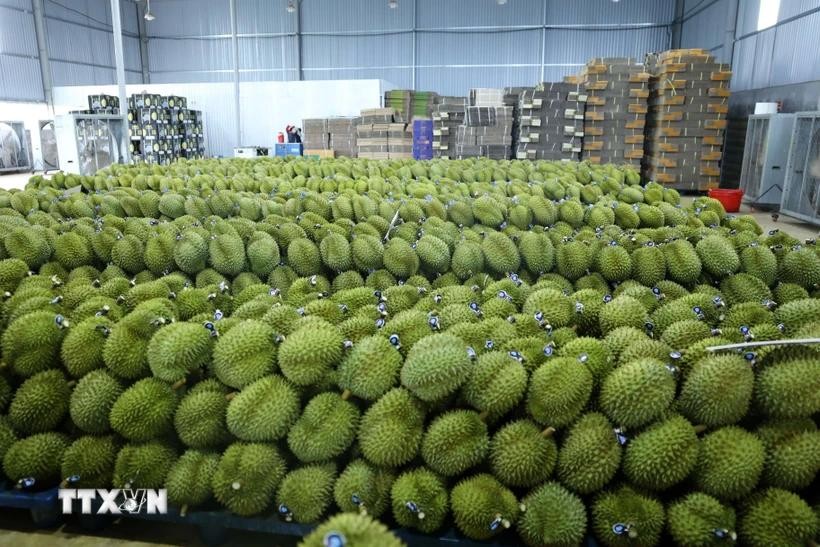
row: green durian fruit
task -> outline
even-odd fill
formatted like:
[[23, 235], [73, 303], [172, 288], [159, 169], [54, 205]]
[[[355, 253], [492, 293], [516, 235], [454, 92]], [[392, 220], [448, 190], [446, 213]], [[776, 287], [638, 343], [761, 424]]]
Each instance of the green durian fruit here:
[[7, 258], [0, 261], [0, 291], [5, 292], [13, 292], [21, 281], [26, 277], [29, 270], [28, 265], [22, 260], [14, 258]]
[[401, 339], [398, 334], [394, 334], [389, 338], [379, 335], [367, 336], [354, 343], [353, 347], [345, 356], [338, 367], [339, 377], [339, 385], [342, 389], [347, 390], [357, 397], [368, 400], [375, 400], [397, 384], [399, 374], [402, 364], [402, 357], [398, 350], [401, 346]]
[[698, 492], [693, 492], [684, 498], [673, 503], [668, 508], [668, 528], [676, 544], [685, 547], [717, 547], [737, 539], [735, 510], [731, 507], [724, 505], [711, 496]]
[[599, 325], [601, 330], [605, 335], [620, 327], [624, 327], [628, 326], [640, 329], [646, 328], [649, 318], [646, 309], [640, 301], [630, 296], [622, 295], [613, 299], [601, 308], [599, 312]]
[[18, 387], [11, 402], [8, 412], [9, 421], [17, 431], [25, 434], [40, 433], [55, 429], [62, 421], [68, 410], [71, 387], [62, 372], [57, 370], [49, 370], [31, 376]]
[[578, 337], [558, 347], [557, 352], [557, 356], [575, 358], [586, 366], [592, 374], [593, 380], [596, 385], [600, 384], [612, 370], [613, 365], [609, 350], [602, 341], [591, 337]]
[[446, 243], [439, 238], [425, 233], [416, 243], [415, 251], [419, 258], [421, 267], [426, 271], [442, 274], [447, 272], [450, 268], [450, 250]]
[[207, 449], [220, 447], [228, 443], [232, 438], [227, 428], [226, 420], [228, 405], [234, 394], [226, 394], [226, 390], [217, 383], [212, 384], [203, 382], [192, 388], [179, 404], [174, 415], [174, 427], [180, 440], [187, 446], [197, 449]]
[[555, 262], [555, 250], [550, 239], [546, 234], [533, 232], [522, 232], [519, 237], [518, 243], [520, 255], [527, 270], [536, 275], [540, 275], [549, 272], [553, 269]]
[[766, 460], [762, 478], [765, 483], [771, 486], [797, 491], [809, 487], [814, 480], [820, 468], [820, 432], [812, 419], [806, 418], [787, 420], [771, 420], [763, 423], [757, 430], [757, 434], [766, 446]]
[[484, 270], [484, 255], [480, 245], [478, 243], [470, 241], [461, 241], [457, 243], [452, 255], [451, 268], [454, 274], [461, 280], [465, 280], [474, 275], [478, 274]]
[[61, 475], [63, 479], [62, 487], [83, 488], [108, 488], [112, 481], [115, 462], [119, 449], [118, 441], [112, 436], [83, 436], [73, 441], [64, 452], [61, 467]]
[[575, 495], [556, 482], [547, 482], [533, 490], [522, 500], [521, 509], [524, 511], [518, 521], [517, 528], [520, 536], [526, 544], [534, 547], [541, 546], [580, 545], [586, 535], [587, 523], [587, 514], [583, 502]]
[[75, 232], [65, 232], [56, 238], [53, 245], [54, 249], [54, 259], [68, 270], [72, 270], [81, 266], [93, 264], [94, 258], [94, 254], [93, 249], [88, 239], [79, 233]]
[[597, 254], [595, 258], [597, 271], [601, 273], [606, 280], [612, 282], [621, 282], [631, 277], [633, 267], [633, 263], [629, 253], [624, 247], [613, 245], [606, 245]]
[[800, 285], [808, 290], [815, 288], [820, 282], [820, 257], [813, 248], [803, 247], [792, 251], [785, 255], [780, 264], [779, 273], [780, 280], [787, 283], [794, 283]]
[[338, 328], [322, 320], [318, 320], [309, 326], [296, 330], [286, 337], [279, 348], [278, 355], [279, 366], [284, 376], [295, 384], [304, 386], [316, 383], [333, 367], [338, 364], [342, 357], [344, 341]]
[[574, 281], [584, 276], [591, 269], [593, 260], [593, 255], [589, 245], [584, 242], [575, 240], [565, 243], [557, 244], [555, 248], [556, 267], [559, 274], [569, 280]]
[[144, 253], [144, 247], [141, 240], [136, 235], [126, 235], [120, 239], [116, 240], [111, 249], [111, 261], [113, 264], [129, 274], [135, 274], [144, 270], [146, 266], [143, 259]]
[[163, 488], [169, 470], [177, 460], [177, 453], [169, 444], [156, 440], [152, 440], [145, 443], [133, 443], [124, 445], [117, 455], [112, 482], [115, 488], [149, 488], [156, 489]]
[[527, 410], [536, 422], [555, 428], [563, 427], [573, 422], [586, 406], [592, 393], [593, 385], [592, 375], [585, 365], [576, 359], [564, 357], [557, 357], [549, 360], [540, 366], [532, 375], [527, 396]]
[[111, 408], [109, 418], [112, 429], [127, 439], [134, 442], [142, 442], [164, 435], [172, 429], [174, 412], [179, 400], [179, 395], [172, 386], [156, 378], [146, 378], [135, 383], [120, 395]]
[[705, 435], [700, 444], [700, 452], [695, 474], [695, 482], [701, 491], [722, 499], [731, 500], [742, 498], [750, 493], [757, 485], [764, 466], [765, 454], [764, 444], [757, 436], [738, 427], [728, 426]]
[[514, 494], [490, 474], [478, 474], [460, 482], [451, 490], [450, 499], [453, 516], [457, 527], [468, 537], [481, 540], [489, 539], [508, 528], [517, 521], [519, 510], [519, 504]]
[[367, 460], [376, 465], [391, 467], [395, 467], [405, 464], [414, 458], [418, 451], [422, 441], [425, 412], [421, 401], [415, 397], [407, 389], [395, 388], [386, 393], [367, 410], [361, 420], [358, 435], [359, 443], [362, 453]]
[[244, 387], [228, 404], [226, 423], [229, 431], [240, 440], [257, 442], [274, 441], [283, 438], [299, 416], [300, 405], [298, 392], [287, 380], [278, 375], [271, 375], [262, 378]]
[[817, 365], [816, 355], [803, 357], [798, 355], [793, 358], [782, 360], [776, 363], [765, 367], [756, 374], [754, 390], [754, 400], [757, 407], [767, 416], [774, 418], [795, 418], [808, 417], [820, 411], [820, 369]]
[[[820, 299], [808, 297], [786, 301], [775, 310], [775, 321], [784, 325], [787, 333], [791, 333], [797, 330], [804, 325], [811, 322], [820, 321]], [[778, 295], [776, 289], [775, 296], [780, 303], [784, 302], [784, 299]]]
[[726, 277], [736, 272], [740, 267], [740, 258], [729, 240], [719, 235], [710, 235], [699, 241], [696, 246], [696, 251], [702, 263], [704, 269], [712, 275], [718, 278]]
[[390, 491], [395, 478], [394, 472], [388, 469], [373, 466], [361, 459], [357, 459], [350, 462], [335, 482], [334, 489], [334, 497], [336, 504], [343, 512], [357, 512], [378, 518], [390, 506]]
[[385, 269], [398, 278], [402, 279], [406, 279], [416, 274], [420, 266], [420, 261], [415, 251], [408, 242], [399, 237], [393, 237], [384, 247], [383, 261]]
[[29, 480], [33, 479], [35, 488], [50, 487], [59, 480], [63, 456], [70, 443], [69, 438], [61, 433], [47, 432], [33, 435], [14, 442], [5, 453], [3, 460], [3, 469], [5, 474], [11, 481], [22, 485]]
[[168, 500], [172, 505], [180, 507], [180, 516], [185, 516], [189, 506], [202, 505], [213, 497], [213, 491], [211, 485], [211, 479], [219, 465], [219, 454], [212, 452], [204, 452], [197, 450], [187, 450], [171, 467], [165, 480], [165, 487], [168, 491]]
[[286, 464], [275, 445], [270, 444], [237, 442], [229, 446], [222, 455], [211, 481], [214, 497], [225, 507], [232, 512], [242, 516], [249, 516], [260, 513], [270, 505], [276, 490], [286, 473]]
[[185, 379], [190, 374], [211, 361], [211, 353], [214, 330], [197, 323], [177, 322], [157, 331], [150, 340], [148, 347], [148, 363], [154, 377], [170, 383], [174, 383]]
[[755, 244], [747, 247], [740, 252], [741, 271], [755, 276], [762, 280], [766, 285], [771, 286], [775, 283], [777, 275], [778, 266], [777, 259], [773, 252], [768, 247], [761, 245]]
[[818, 529], [818, 518], [811, 508], [800, 496], [782, 489], [772, 488], [759, 492], [742, 510], [739, 529], [740, 541], [752, 547], [767, 547], [775, 545], [785, 547], [801, 547], [810, 543], [815, 539]]
[[510, 352], [492, 351], [480, 355], [467, 381], [462, 388], [462, 394], [466, 402], [481, 412], [492, 418], [499, 418], [511, 410], [521, 401], [524, 396], [528, 380], [527, 373], [519, 358], [513, 357]]
[[644, 285], [650, 288], [663, 279], [666, 274], [666, 259], [660, 247], [656, 246], [646, 246], [637, 248], [633, 251], [631, 256], [632, 262], [632, 278]]
[[665, 518], [663, 505], [653, 497], [640, 494], [628, 486], [622, 486], [616, 490], [604, 492], [595, 499], [591, 508], [593, 527], [596, 539], [608, 547], [651, 547], [659, 544]]
[[[690, 285], [695, 283], [700, 276], [703, 266], [699, 255], [691, 243], [683, 239], [679, 239], [662, 246], [666, 258], [667, 278], [683, 285]], [[703, 248], [707, 249], [708, 245]]]
[[626, 476], [634, 485], [653, 490], [665, 490], [687, 478], [698, 462], [699, 443], [694, 426], [681, 416], [673, 415], [667, 419], [655, 423], [643, 430], [628, 442], [622, 466]]
[[558, 479], [568, 488], [580, 494], [589, 494], [603, 489], [613, 478], [620, 467], [622, 451], [618, 433], [603, 414], [592, 412], [584, 415], [571, 426], [558, 453], [557, 466]]
[[296, 238], [288, 244], [287, 253], [288, 263], [299, 276], [309, 276], [318, 274], [322, 266], [320, 254], [319, 250], [313, 242], [306, 238]]
[[324, 547], [334, 541], [341, 544], [362, 547], [405, 547], [404, 543], [391, 533], [387, 527], [366, 515], [345, 513], [340, 513], [330, 518], [316, 528], [309, 534], [303, 537], [298, 547]]
[[17, 435], [13, 428], [5, 416], [0, 416], [0, 464], [3, 458], [10, 447], [19, 440]]
[[501, 232], [487, 232], [481, 242], [481, 246], [487, 268], [491, 271], [501, 274], [518, 272], [520, 268], [521, 260], [518, 250], [511, 239]]
[[214, 373], [219, 380], [230, 387], [240, 389], [269, 374], [276, 370], [277, 347], [276, 340], [277, 335], [272, 327], [262, 321], [254, 320], [246, 320], [239, 323], [227, 333], [220, 335], [213, 349], [213, 367]]
[[695, 423], [713, 427], [737, 423], [747, 414], [754, 385], [754, 374], [748, 361], [737, 355], [711, 355], [695, 363], [687, 375], [677, 401], [677, 408], [682, 414]]
[[320, 519], [332, 501], [333, 486], [336, 478], [336, 468], [334, 463], [305, 466], [291, 471], [281, 480], [276, 496], [276, 511], [286, 522], [315, 523]]
[[753, 275], [745, 273], [739, 273], [723, 279], [720, 286], [721, 293], [728, 303], [733, 306], [736, 304], [744, 302], [752, 302], [759, 303], [767, 299], [772, 299], [772, 293], [768, 286], [764, 281]]
[[114, 322], [104, 316], [92, 316], [71, 327], [63, 340], [60, 352], [63, 364], [69, 374], [77, 379], [94, 370], [104, 368], [103, 349]]
[[181, 271], [192, 275], [197, 274], [206, 269], [209, 253], [209, 247], [208, 243], [200, 234], [193, 230], [188, 230], [177, 236], [173, 254], [176, 265]]
[[101, 434], [109, 431], [110, 427], [109, 415], [114, 404], [119, 398], [124, 389], [120, 382], [105, 370], [95, 370], [80, 379], [71, 394], [69, 402], [69, 414], [73, 423], [83, 431], [94, 434]]
[[149, 237], [145, 244], [144, 260], [146, 268], [156, 275], [163, 275], [163, 273], [176, 269], [176, 263], [174, 259], [174, 251], [176, 244], [176, 238], [170, 233], [157, 234], [155, 237]]
[[247, 243], [246, 253], [249, 267], [252, 272], [263, 278], [269, 275], [277, 266], [281, 260], [279, 247], [274, 238], [265, 232], [257, 231], [250, 238]]
[[453, 476], [462, 474], [466, 470], [479, 464], [486, 458], [489, 447], [489, 439], [486, 425], [477, 413], [465, 410], [455, 410], [443, 414], [436, 418], [428, 427], [422, 440], [421, 449], [421, 455], [428, 467], [439, 474], [446, 476]]
[[62, 342], [67, 330], [68, 322], [63, 316], [49, 311], [36, 311], [22, 316], [11, 322], [2, 334], [2, 353], [5, 363], [19, 376], [28, 377], [59, 365], [59, 354]]
[[506, 424], [493, 435], [489, 448], [489, 457], [493, 473], [502, 483], [512, 487], [532, 487], [547, 480], [555, 467], [558, 453], [556, 443], [552, 437], [554, 430], [550, 428], [543, 429], [530, 420], [518, 420]]
[[322, 262], [331, 270], [337, 272], [341, 272], [353, 268], [353, 258], [350, 244], [344, 236], [336, 233], [331, 233], [324, 237], [319, 244], [319, 249]]
[[47, 262], [52, 255], [53, 249], [48, 240], [43, 233], [38, 230], [26, 228], [14, 228], [8, 232], [2, 242], [11, 258], [22, 260], [31, 269], [36, 269]]
[[414, 343], [408, 353], [400, 373], [402, 385], [411, 391], [422, 400], [429, 402], [439, 400], [454, 392], [466, 381], [472, 367], [465, 344], [460, 338], [446, 333], [437, 333], [428, 335]]
[[674, 375], [661, 361], [650, 358], [636, 360], [621, 366], [613, 371], [603, 382], [599, 396], [600, 409], [619, 427], [634, 428], [643, 426], [659, 418], [671, 405], [676, 393], [676, 383]]
[[224, 233], [210, 240], [208, 245], [209, 253], [209, 263], [214, 270], [224, 275], [233, 277], [244, 271], [246, 266], [246, 259], [244, 242], [239, 236], [228, 233]]
[[358, 270], [364, 272], [381, 269], [383, 266], [383, 257], [385, 252], [385, 248], [380, 238], [372, 235], [361, 234], [355, 236], [350, 244], [350, 250], [352, 257], [353, 263]]
[[305, 406], [301, 416], [297, 419], [288, 432], [287, 438], [288, 446], [293, 454], [304, 463], [327, 461], [339, 456], [347, 450], [355, 440], [360, 414], [357, 406], [334, 393], [322, 393], [310, 400]]
[[693, 319], [687, 319], [673, 323], [664, 329], [660, 340], [673, 348], [685, 348], [701, 340], [712, 336], [712, 332], [710, 327], [707, 323]]
[[419, 468], [402, 473], [394, 482], [391, 489], [391, 500], [393, 515], [398, 524], [405, 527], [417, 529], [424, 533], [431, 533], [441, 527], [448, 513], [449, 500], [448, 492], [444, 484], [437, 475], [425, 468]]
[[558, 290], [551, 288], [546, 288], [533, 291], [527, 297], [523, 305], [522, 310], [525, 314], [529, 314], [533, 316], [538, 323], [543, 325], [545, 329], [565, 327], [571, 324], [575, 315], [575, 307], [571, 298]]

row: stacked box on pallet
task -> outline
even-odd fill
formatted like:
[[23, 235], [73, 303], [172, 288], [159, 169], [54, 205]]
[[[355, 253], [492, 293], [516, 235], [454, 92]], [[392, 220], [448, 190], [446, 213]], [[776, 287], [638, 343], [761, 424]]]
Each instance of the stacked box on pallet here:
[[399, 90], [390, 90], [385, 92], [384, 103], [384, 107], [394, 109], [395, 113], [393, 118], [395, 122], [409, 121], [411, 117], [411, 108], [414, 91], [410, 90]]
[[650, 108], [647, 125], [646, 152], [643, 165], [643, 176], [678, 189], [702, 191], [719, 186], [720, 166], [730, 91], [729, 84], [731, 73], [729, 65], [718, 63], [708, 51], [696, 49], [666, 51], [651, 60], [654, 67], [650, 87]]
[[388, 159], [411, 159], [413, 156], [413, 143], [412, 126], [402, 122], [388, 124]]
[[631, 58], [596, 58], [589, 61], [582, 72], [587, 99], [584, 118], [584, 136], [582, 158], [595, 163], [608, 163], [640, 165], [644, 152], [644, 130], [648, 108], [649, 76], [643, 64]]
[[[156, 94], [141, 93], [131, 95], [128, 99], [129, 148], [134, 162], [141, 162], [155, 164], [168, 164], [179, 158], [201, 158], [205, 156], [203, 117], [201, 111], [187, 109], [187, 98], [178, 96], [163, 96]], [[103, 101], [110, 102], [105, 96], [90, 96], [89, 105], [98, 105], [103, 109]]]
[[411, 106], [411, 112], [412, 120], [419, 119], [430, 119], [431, 115], [439, 97], [437, 93], [428, 91], [415, 91], [412, 97]]
[[540, 160], [579, 160], [584, 128], [584, 113], [586, 97], [581, 84], [544, 82], [534, 89], [522, 93], [519, 102], [519, 122], [521, 127], [515, 156], [519, 159]]
[[513, 109], [513, 122], [511, 135], [512, 137], [512, 149], [515, 150], [517, 146], [520, 132], [520, 117], [519, 106], [521, 94], [534, 88], [529, 87], [508, 87], [504, 89], [503, 104], [505, 106], [511, 106]]
[[415, 119], [412, 127], [413, 143], [412, 148], [413, 158], [419, 160], [428, 160], [433, 158], [433, 120], [421, 119]]
[[361, 110], [361, 122], [356, 128], [358, 157], [366, 159], [383, 160], [389, 159], [388, 138], [388, 133], [397, 113], [394, 108], [377, 108]]
[[358, 152], [357, 147], [357, 140], [356, 129], [362, 118], [347, 118], [341, 117], [339, 118], [328, 118], [327, 124], [330, 142], [330, 149], [334, 151], [336, 157], [356, 157]]
[[464, 125], [457, 127], [456, 156], [459, 159], [474, 157], [486, 157], [492, 159], [509, 159], [512, 147], [512, 137], [513, 111], [512, 107], [498, 106], [470, 106], [466, 108]]
[[323, 118], [305, 119], [302, 122], [302, 142], [305, 150], [327, 150], [331, 149], [330, 144], [330, 138], [328, 128], [328, 120]]
[[455, 158], [457, 130], [464, 122], [467, 97], [439, 97], [432, 113], [433, 125], [433, 135], [432, 144], [434, 157], [443, 158]]

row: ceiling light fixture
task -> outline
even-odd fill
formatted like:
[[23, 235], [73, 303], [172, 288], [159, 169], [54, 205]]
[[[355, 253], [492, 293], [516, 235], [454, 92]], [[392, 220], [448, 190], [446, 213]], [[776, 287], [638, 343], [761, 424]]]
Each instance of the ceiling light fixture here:
[[398, 6], [398, 0], [389, 0], [388, 3], [389, 8], [394, 9], [396, 9]]
[[144, 19], [147, 21], [151, 21], [155, 20], [155, 16], [151, 13], [150, 8], [150, 0], [147, 0], [147, 2], [146, 11], [144, 15]]
[[286, 8], [288, 13], [294, 13], [297, 9], [295, 4], [293, 0], [289, 0]]
[[497, 0], [498, 5], [505, 5], [507, 2], [507, 0]]

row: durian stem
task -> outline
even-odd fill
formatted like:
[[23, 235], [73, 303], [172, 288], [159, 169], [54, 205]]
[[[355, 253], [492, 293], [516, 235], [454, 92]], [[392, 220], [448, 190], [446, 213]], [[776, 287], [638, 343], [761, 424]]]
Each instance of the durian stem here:
[[479, 419], [483, 422], [487, 422], [486, 421], [489, 415], [489, 412], [485, 410], [486, 411], [482, 411], [479, 415]]
[[235, 396], [236, 396], [238, 392], [230, 392], [225, 395], [226, 400], [229, 401], [233, 400]]
[[348, 389], [344, 389], [341, 395], [341, 399], [344, 400], [348, 400], [352, 394], [352, 392]]
[[553, 436], [553, 435], [556, 431], [556, 429], [552, 427], [546, 427], [541, 433], [542, 437], [549, 438]]
[[171, 385], [172, 389], [176, 391], [186, 385], [186, 380], [187, 379], [183, 378]]
[[186, 504], [180, 508], [180, 516], [182, 517], [186, 517], [188, 509], [188, 505]]
[[693, 426], [693, 428], [696, 434], [698, 434], [702, 433], [708, 429], [707, 425], [700, 424], [698, 425]]
[[77, 382], [74, 380], [72, 380], [67, 382], [68, 387], [73, 388], [76, 384]]

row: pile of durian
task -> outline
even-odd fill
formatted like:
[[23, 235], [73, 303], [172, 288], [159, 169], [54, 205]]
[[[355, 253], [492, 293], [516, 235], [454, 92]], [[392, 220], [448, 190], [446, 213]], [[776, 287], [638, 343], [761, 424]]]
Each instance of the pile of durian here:
[[313, 524], [338, 513], [304, 540], [304, 545], [389, 546], [402, 544], [380, 522], [434, 534], [453, 525], [468, 538], [541, 546], [581, 544], [590, 534], [605, 546], [706, 545], [803, 546], [818, 539], [820, 443], [820, 346], [766, 345], [711, 352], [711, 346], [820, 337], [820, 254], [812, 241], [801, 242], [781, 231], [764, 232], [750, 215], [728, 215], [717, 200], [701, 197], [682, 207], [679, 195], [626, 168], [552, 162], [301, 160], [183, 160], [169, 167], [116, 166], [93, 177], [33, 177], [25, 191], [0, 192], [0, 360], [0, 452], [3, 473], [16, 488], [166, 488], [175, 511], [218, 506], [238, 515], [277, 514], [286, 521]]

